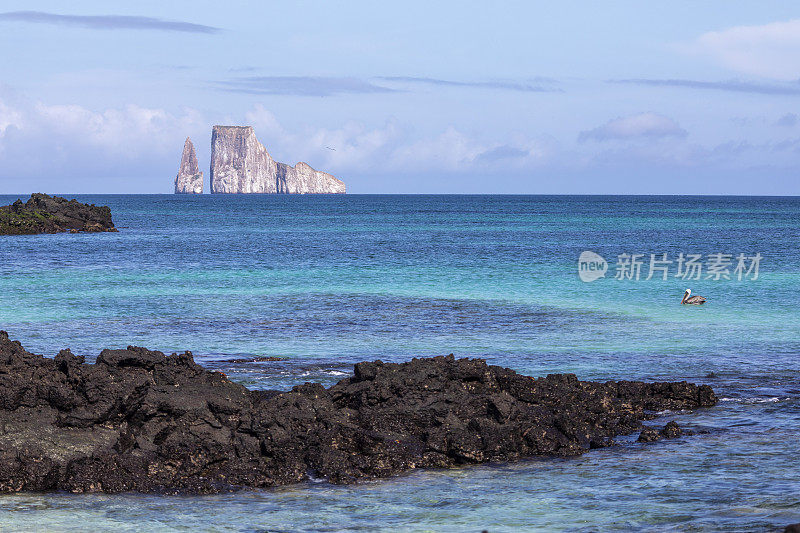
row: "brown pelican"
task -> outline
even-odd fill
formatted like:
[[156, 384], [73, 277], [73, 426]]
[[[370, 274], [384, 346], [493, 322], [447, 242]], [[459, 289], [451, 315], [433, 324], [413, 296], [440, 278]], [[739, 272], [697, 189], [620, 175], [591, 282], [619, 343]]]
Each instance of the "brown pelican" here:
[[706, 302], [706, 298], [702, 296], [696, 295], [691, 297], [691, 289], [686, 289], [681, 304], [688, 305], [701, 305]]

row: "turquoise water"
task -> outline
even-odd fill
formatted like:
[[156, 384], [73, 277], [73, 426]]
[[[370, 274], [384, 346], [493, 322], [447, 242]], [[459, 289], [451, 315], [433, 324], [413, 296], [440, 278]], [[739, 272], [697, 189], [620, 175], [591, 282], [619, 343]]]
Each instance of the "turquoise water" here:
[[[485, 359], [533, 375], [573, 371], [582, 379], [683, 379], [711, 384], [723, 399], [717, 407], [697, 413], [664, 414], [707, 434], [647, 445], [620, 438], [621, 446], [566, 460], [537, 460], [448, 471], [419, 471], [393, 480], [342, 488], [319, 482], [275, 490], [204, 497], [158, 497], [138, 495], [16, 495], [0, 497], [0, 521], [12, 530], [105, 528], [147, 530], [212, 528], [237, 531], [342, 530], [713, 530], [736, 531], [768, 530], [800, 520], [800, 470], [796, 466], [800, 428], [800, 198], [485, 196], [78, 196], [82, 200], [111, 206], [119, 234], [0, 237], [0, 326], [32, 351], [52, 356], [64, 346], [92, 358], [103, 348], [137, 344], [167, 352], [191, 349], [198, 361], [254, 388], [286, 388], [305, 381], [337, 382], [360, 360], [397, 360], [448, 353]], [[751, 256], [761, 253], [758, 279], [676, 279], [674, 263], [668, 279], [613, 280], [618, 254], [644, 254], [642, 278], [647, 277], [650, 254], [727, 254]], [[586, 284], [578, 277], [578, 257], [584, 249], [598, 253], [610, 263], [606, 277]], [[710, 299], [699, 309], [678, 305], [685, 287]], [[232, 363], [241, 356], [281, 356], [281, 362]], [[0, 195], [0, 205], [18, 198]]]

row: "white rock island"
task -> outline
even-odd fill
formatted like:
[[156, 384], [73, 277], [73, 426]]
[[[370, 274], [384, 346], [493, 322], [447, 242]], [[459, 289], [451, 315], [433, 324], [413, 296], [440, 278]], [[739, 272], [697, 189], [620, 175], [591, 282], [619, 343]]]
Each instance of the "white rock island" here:
[[327, 173], [315, 170], [306, 163], [301, 162], [292, 167], [275, 161], [257, 139], [252, 126], [225, 126], [215, 125], [212, 130], [212, 144], [210, 174], [211, 193], [277, 193], [300, 194], [345, 194], [345, 183]]

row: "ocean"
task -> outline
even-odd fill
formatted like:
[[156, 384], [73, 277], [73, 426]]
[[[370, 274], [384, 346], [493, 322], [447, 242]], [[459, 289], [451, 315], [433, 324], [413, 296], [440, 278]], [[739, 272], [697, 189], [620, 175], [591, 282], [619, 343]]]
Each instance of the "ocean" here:
[[[716, 407], [693, 412], [664, 413], [658, 424], [673, 420], [699, 434], [648, 444], [636, 443], [636, 435], [617, 439], [618, 446], [567, 459], [542, 458], [440, 471], [414, 471], [398, 478], [339, 487], [322, 480], [271, 490], [200, 496], [21, 494], [0, 496], [0, 530], [237, 531], [664, 531], [771, 531], [800, 520], [800, 309], [800, 197], [350, 195], [326, 196], [244, 195], [77, 195], [78, 200], [110, 206], [119, 233], [0, 237], [0, 327], [33, 352], [52, 356], [65, 346], [91, 360], [104, 348], [137, 345], [168, 352], [191, 350], [198, 362], [252, 388], [283, 389], [311, 380], [330, 385], [349, 375], [355, 362], [366, 360], [403, 361], [418, 356], [478, 357], [532, 376], [572, 371], [582, 380], [684, 380], [711, 385], [722, 400]], [[585, 250], [597, 254], [598, 280], [581, 281], [578, 259]], [[709, 299], [702, 307], [679, 305], [686, 288]], [[282, 357], [282, 361], [233, 362], [260, 356]], [[4, 195], [0, 206], [23, 197]]]

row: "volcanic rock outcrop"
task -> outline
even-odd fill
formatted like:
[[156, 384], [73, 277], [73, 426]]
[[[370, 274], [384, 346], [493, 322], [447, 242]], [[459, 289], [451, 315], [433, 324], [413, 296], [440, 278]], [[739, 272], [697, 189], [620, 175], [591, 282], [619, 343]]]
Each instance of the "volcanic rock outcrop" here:
[[687, 435], [693, 435], [693, 432], [684, 430], [674, 421], [670, 421], [660, 430], [655, 427], [644, 427], [637, 440], [639, 442], [652, 442], [663, 439], [672, 439]]
[[189, 137], [187, 137], [184, 146], [182, 154], [180, 167], [175, 180], [175, 194], [202, 194], [203, 190], [203, 174], [199, 169], [198, 161], [194, 147]]
[[252, 126], [216, 126], [212, 129], [212, 149], [210, 174], [212, 193], [255, 193], [322, 194], [345, 193], [345, 184], [330, 174], [315, 170], [302, 161], [294, 166], [276, 162], [257, 139]]
[[444, 467], [534, 456], [571, 456], [612, 444], [612, 437], [640, 429], [642, 420], [656, 418], [655, 412], [667, 409], [692, 409], [716, 404], [713, 389], [688, 383], [582, 382], [570, 374], [533, 379], [479, 360], [456, 359], [451, 355], [389, 365], [380, 361], [355, 364], [354, 375], [329, 388], [309, 382], [287, 392], [252, 391], [196, 364], [190, 352], [170, 355], [137, 347], [102, 351], [93, 365], [64, 349], [51, 359], [30, 353], [0, 331], [0, 492], [29, 491], [117, 492], [122, 491], [211, 493], [242, 487], [266, 487], [303, 481], [313, 476], [338, 484], [391, 476], [413, 468]]
[[76, 200], [67, 200], [66, 198], [38, 193], [34, 193], [28, 201], [24, 203], [19, 199], [9, 206], [0, 207], [0, 235], [17, 235], [68, 232], [116, 232], [109, 207], [81, 203]]

